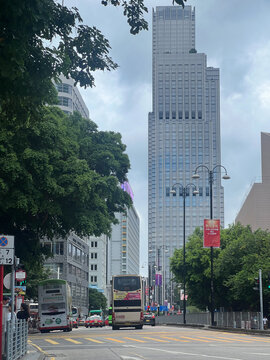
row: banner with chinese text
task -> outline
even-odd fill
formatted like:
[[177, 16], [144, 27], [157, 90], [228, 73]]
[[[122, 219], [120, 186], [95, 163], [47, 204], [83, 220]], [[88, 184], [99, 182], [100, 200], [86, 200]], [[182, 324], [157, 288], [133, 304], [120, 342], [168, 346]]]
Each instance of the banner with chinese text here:
[[219, 248], [220, 246], [220, 220], [218, 219], [204, 219], [204, 247], [212, 247]]

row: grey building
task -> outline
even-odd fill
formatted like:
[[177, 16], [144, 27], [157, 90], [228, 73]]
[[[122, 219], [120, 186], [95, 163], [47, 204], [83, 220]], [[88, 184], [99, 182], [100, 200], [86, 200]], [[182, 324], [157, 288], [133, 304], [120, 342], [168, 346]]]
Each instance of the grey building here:
[[[165, 280], [162, 286], [162, 301], [169, 298], [172, 291], [170, 287], [169, 257], [173, 255], [174, 249], [182, 247], [183, 243], [183, 193], [180, 185], [176, 186], [176, 194], [171, 194], [172, 185], [179, 184], [185, 186], [192, 182], [192, 175], [198, 165], [204, 164], [211, 170], [221, 161], [220, 140], [220, 80], [219, 69], [207, 66], [207, 59], [205, 53], [197, 53], [195, 45], [195, 9], [190, 6], [181, 7], [177, 6], [161, 6], [153, 10], [152, 65], [152, 110], [149, 114], [148, 121], [148, 230], [150, 277], [154, 277], [155, 271], [159, 267]], [[208, 175], [207, 171], [201, 171], [199, 180], [193, 181], [197, 187], [199, 195], [193, 197], [191, 189], [186, 199], [186, 240], [198, 225], [202, 228], [204, 218], [210, 218], [210, 199]], [[214, 174], [213, 193], [213, 217], [221, 220], [224, 225], [224, 194], [219, 170]]]
[[[118, 213], [115, 215], [119, 222], [118, 224], [112, 225], [112, 231], [110, 236], [103, 235], [99, 237], [90, 236], [87, 240], [90, 249], [89, 258], [89, 287], [94, 288], [105, 295], [109, 304], [111, 300], [111, 280], [113, 275], [126, 274], [139, 274], [140, 254], [140, 220], [138, 215], [134, 206], [133, 205], [128, 209], [126, 209], [126, 214]], [[127, 181], [120, 186], [124, 189], [123, 190], [128, 192], [133, 199], [134, 196], [131, 188]]]
[[255, 182], [252, 186], [244, 201], [244, 202], [236, 217], [235, 222], [240, 222], [243, 226], [250, 225], [253, 231], [259, 229], [266, 230], [270, 230], [270, 156], [269, 158], [270, 150], [270, 133], [262, 132], [261, 135], [261, 165], [262, 177], [261, 182]]
[[88, 313], [88, 288], [89, 274], [88, 276], [89, 268], [89, 246], [79, 237], [75, 234], [71, 234], [65, 239], [56, 239], [52, 241], [42, 240], [43, 246], [48, 246], [53, 255], [52, 258], [47, 259], [44, 265], [51, 273], [50, 278], [59, 278], [65, 280], [67, 280], [71, 288], [72, 302], [73, 306], [77, 306], [82, 314], [87, 315]]
[[107, 276], [106, 278], [107, 268], [107, 235], [103, 235], [99, 237], [89, 236], [91, 237], [87, 238], [87, 242], [89, 246], [89, 287], [94, 288], [103, 293], [105, 292], [107, 283], [106, 282]]
[[58, 92], [59, 107], [66, 113], [71, 115], [74, 111], [78, 111], [84, 118], [89, 118], [89, 111], [79, 91], [75, 85], [74, 87], [74, 80], [65, 78], [62, 74], [60, 77], [61, 83], [58, 83], [55, 85]]
[[117, 214], [116, 216], [119, 221], [119, 224], [113, 225], [111, 237], [108, 240], [108, 279], [111, 279], [113, 275], [126, 274], [139, 274], [140, 256], [140, 236], [139, 232], [140, 228], [140, 224], [139, 217], [133, 205], [127, 211], [126, 215], [121, 213]]

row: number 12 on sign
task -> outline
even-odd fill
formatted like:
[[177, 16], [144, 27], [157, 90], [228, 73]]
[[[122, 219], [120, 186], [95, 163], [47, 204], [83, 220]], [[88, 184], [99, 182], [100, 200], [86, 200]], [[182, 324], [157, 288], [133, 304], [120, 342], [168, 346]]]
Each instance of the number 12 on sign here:
[[13, 264], [14, 254], [14, 249], [1, 249], [0, 247], [0, 265], [11, 265]]

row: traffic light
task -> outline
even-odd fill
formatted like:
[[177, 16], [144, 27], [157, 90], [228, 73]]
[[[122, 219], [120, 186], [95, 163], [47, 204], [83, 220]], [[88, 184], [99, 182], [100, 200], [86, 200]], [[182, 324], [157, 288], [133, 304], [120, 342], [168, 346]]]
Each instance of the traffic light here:
[[270, 273], [269, 271], [268, 276], [267, 288], [270, 289]]
[[253, 290], [259, 290], [259, 278], [254, 278], [254, 285]]
[[26, 280], [22, 280], [24, 281], [20, 281], [19, 285], [20, 283], [20, 286], [25, 286], [26, 284]]

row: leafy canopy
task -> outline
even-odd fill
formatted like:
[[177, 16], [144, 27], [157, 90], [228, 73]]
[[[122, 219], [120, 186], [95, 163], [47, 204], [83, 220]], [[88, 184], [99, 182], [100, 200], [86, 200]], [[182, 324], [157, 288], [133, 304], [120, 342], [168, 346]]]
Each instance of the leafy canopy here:
[[[221, 249], [214, 249], [214, 299], [216, 308], [223, 307], [231, 310], [259, 310], [259, 293], [253, 289], [254, 285], [254, 279], [258, 277], [258, 271], [262, 268], [264, 301], [267, 314], [269, 311], [268, 306], [270, 299], [270, 292], [267, 286], [267, 278], [270, 271], [270, 232], [259, 230], [252, 232], [249, 226], [245, 227], [239, 224], [230, 226], [228, 229], [221, 230]], [[203, 231], [197, 228], [190, 237], [186, 247], [186, 281], [189, 304], [194, 305], [201, 309], [210, 308], [211, 304], [210, 297], [210, 282], [211, 278], [210, 263], [210, 249], [203, 248]], [[171, 269], [176, 279], [179, 283], [183, 283], [183, 249], [177, 249], [171, 259]]]
[[[94, 79], [93, 72], [97, 70], [112, 70], [117, 68], [117, 64], [110, 58], [109, 53], [110, 47], [109, 42], [95, 26], [91, 27], [82, 23], [82, 18], [77, 8], [69, 8], [55, 0], [14, 0], [1, 2], [0, 24], [0, 96], [1, 112], [16, 122], [29, 120], [29, 115], [39, 111], [42, 105], [56, 103], [56, 95], [52, 80], [57, 80], [61, 73], [72, 78], [82, 87], [94, 86]], [[148, 25], [143, 16], [147, 12], [147, 8], [144, 4], [144, 0], [102, 0], [100, 4], [107, 5], [122, 6], [132, 34], [136, 34], [143, 29], [148, 29]], [[176, 0], [176, 3], [184, 5], [182, 1]]]
[[100, 292], [96, 289], [89, 288], [89, 310], [97, 310], [102, 309], [104, 313], [105, 310], [106, 312], [107, 306], [107, 300], [104, 294]]

